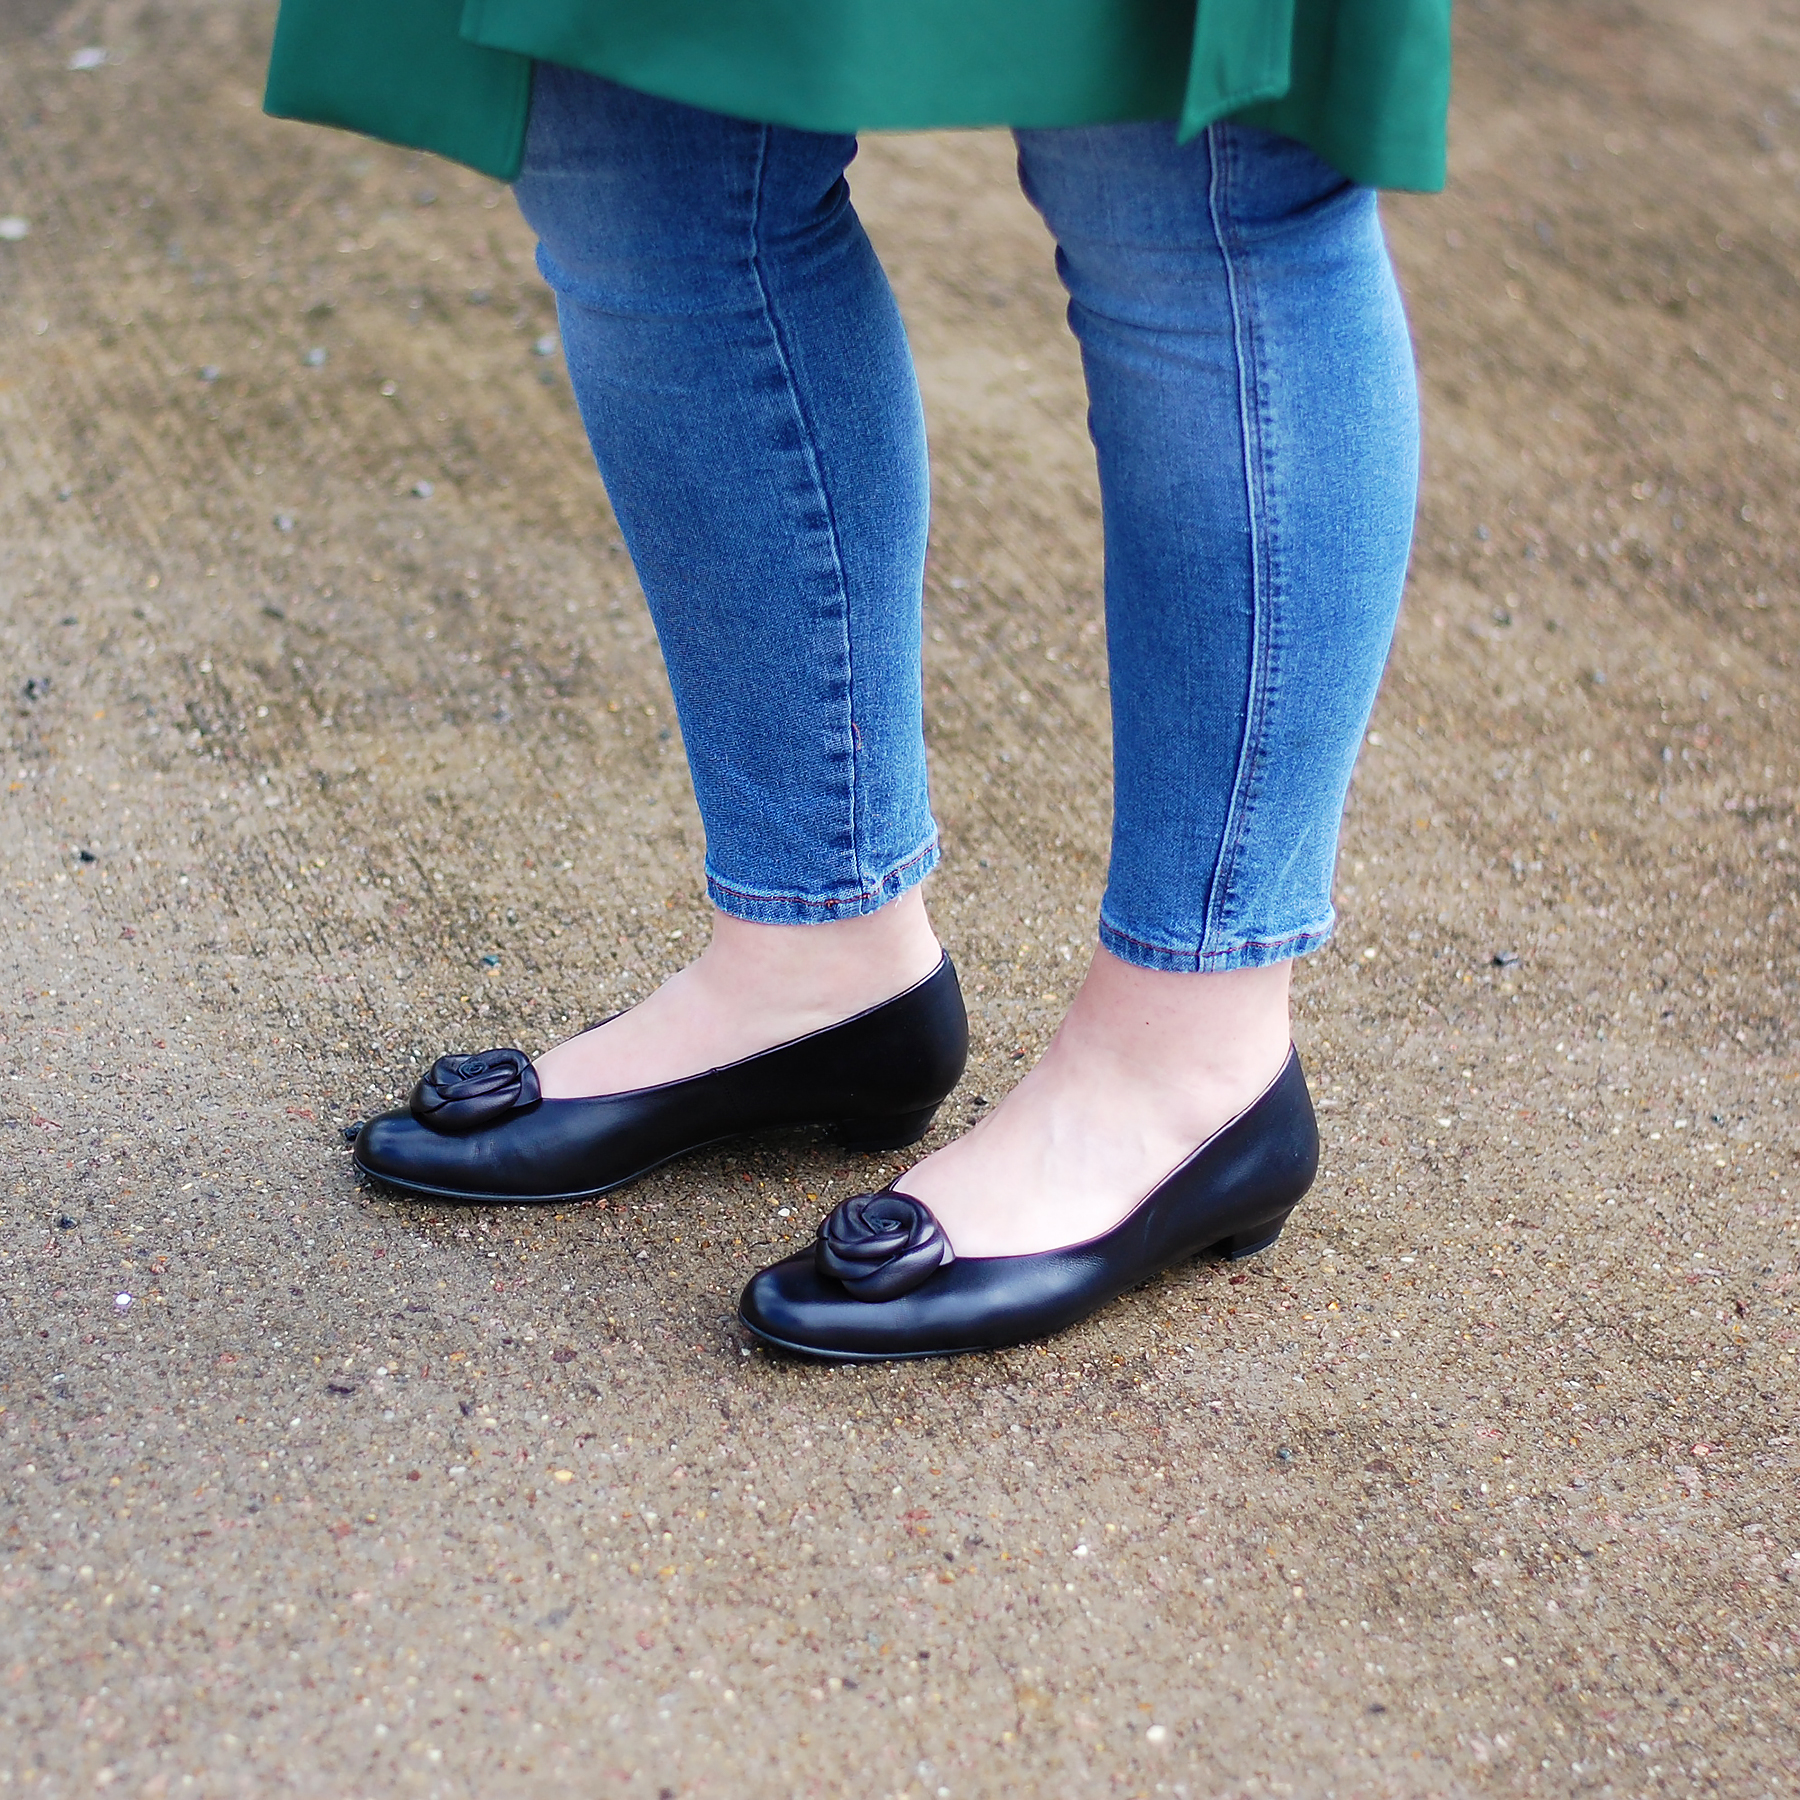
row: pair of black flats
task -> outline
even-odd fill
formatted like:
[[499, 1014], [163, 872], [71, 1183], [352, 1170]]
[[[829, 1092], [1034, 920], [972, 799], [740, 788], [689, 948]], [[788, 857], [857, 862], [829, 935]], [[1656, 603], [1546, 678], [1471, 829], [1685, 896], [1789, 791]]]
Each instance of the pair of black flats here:
[[[542, 1099], [531, 1060], [513, 1048], [439, 1059], [417, 1085], [408, 1105], [367, 1121], [354, 1140], [357, 1168], [385, 1186], [431, 1199], [476, 1203], [568, 1202], [598, 1197], [685, 1153], [757, 1130], [824, 1124], [850, 1149], [890, 1151], [918, 1142], [961, 1075], [967, 1055], [967, 1019], [955, 970], [946, 955], [931, 976], [895, 998], [831, 1027], [705, 1074], [627, 1092], [583, 1099]], [[826, 1218], [811, 1249], [760, 1271], [742, 1292], [738, 1315], [757, 1338], [789, 1351], [834, 1360], [905, 1359], [999, 1348], [1060, 1331], [1170, 1267], [1209, 1252], [1239, 1259], [1271, 1247], [1316, 1173], [1317, 1125], [1297, 1053], [1291, 1052], [1281, 1072], [1255, 1103], [1204, 1143], [1113, 1230], [1077, 1246], [1009, 1258], [957, 1258], [928, 1206], [891, 1188], [844, 1201]]]

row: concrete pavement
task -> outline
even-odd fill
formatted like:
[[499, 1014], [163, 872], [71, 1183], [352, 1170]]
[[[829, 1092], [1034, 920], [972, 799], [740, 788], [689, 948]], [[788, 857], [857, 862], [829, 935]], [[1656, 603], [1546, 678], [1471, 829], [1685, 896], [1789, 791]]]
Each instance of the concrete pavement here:
[[[493, 1212], [399, 1205], [356, 1186], [339, 1133], [448, 1047], [543, 1042], [646, 991], [703, 931], [698, 829], [649, 624], [580, 436], [526, 234], [503, 191], [433, 161], [260, 117], [267, 6], [44, 7], [0, 2], [0, 213], [27, 226], [0, 244], [0, 842], [8, 905], [0, 915], [0, 1795], [833, 1795], [1790, 1795], [1800, 1783], [1796, 1131], [1796, 476], [1800, 462], [1800, 37], [1781, 3], [1464, 6], [1452, 192], [1388, 203], [1426, 381], [1429, 468], [1412, 593], [1344, 837], [1338, 941], [1300, 974], [1300, 1040], [1325, 1108], [1325, 1172], [1274, 1255], [1177, 1273], [1052, 1344], [940, 1365], [822, 1370], [764, 1355], [731, 1317], [740, 1281], [888, 1166], [796, 1134], [685, 1162], [596, 1207]], [[1098, 528], [1077, 371], [1043, 234], [1014, 189], [1000, 136], [872, 141], [853, 175], [915, 334], [935, 443], [928, 708], [946, 859], [932, 905], [970, 987], [977, 1047], [943, 1130], [1002, 1092], [1046, 1039], [1086, 959], [1105, 853], [1107, 756]]]

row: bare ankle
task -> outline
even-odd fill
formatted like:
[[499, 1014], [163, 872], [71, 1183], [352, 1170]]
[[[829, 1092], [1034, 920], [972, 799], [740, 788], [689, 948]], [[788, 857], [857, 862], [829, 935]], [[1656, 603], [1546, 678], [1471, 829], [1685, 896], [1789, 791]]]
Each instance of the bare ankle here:
[[1101, 951], [1045, 1057], [977, 1128], [909, 1170], [897, 1186], [933, 1209], [959, 1255], [977, 1257], [1026, 1254], [1087, 1239], [1113, 1227], [1196, 1148], [1252, 1104], [1279, 1074], [1289, 1050], [1287, 966], [1212, 974], [1168, 974], [1134, 968]]
[[769, 925], [715, 911], [712, 943], [702, 957], [708, 978], [749, 993], [771, 992], [828, 1006], [875, 1004], [927, 977], [943, 954], [926, 912], [921, 891], [915, 888], [871, 914], [804, 925]]
[[1291, 1036], [1291, 963], [1204, 973], [1171, 973], [1130, 966], [1103, 949], [1098, 952], [1062, 1029], [1073, 1052], [1114, 1061], [1147, 1077], [1182, 1084], [1239, 1086], [1272, 1077], [1285, 1059]]
[[537, 1059], [540, 1086], [547, 1098], [566, 1098], [617, 1091], [701, 1073], [841, 1022], [915, 986], [935, 970], [943, 956], [916, 890], [871, 916], [811, 926], [772, 926], [715, 914], [713, 939], [705, 951], [646, 1000], [600, 1029], [554, 1047]]

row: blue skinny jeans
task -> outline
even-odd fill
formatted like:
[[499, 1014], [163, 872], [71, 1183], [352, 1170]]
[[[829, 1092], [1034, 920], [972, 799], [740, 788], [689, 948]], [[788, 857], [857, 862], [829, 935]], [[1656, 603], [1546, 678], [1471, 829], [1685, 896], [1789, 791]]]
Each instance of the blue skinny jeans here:
[[[1166, 122], [1017, 132], [1021, 182], [1051, 230], [1086, 375], [1103, 510], [1116, 809], [1100, 940], [1127, 963], [1174, 972], [1261, 965], [1308, 952], [1330, 935], [1335, 849], [1348, 783], [1391, 640], [1409, 551], [1417, 481], [1418, 419], [1409, 336], [1372, 194], [1293, 141], [1226, 121], [1182, 145]], [[596, 459], [657, 624], [706, 833], [709, 897], [725, 912], [754, 921], [801, 924], [871, 912], [925, 878], [938, 857], [922, 727], [921, 635], [929, 485], [923, 413], [901, 318], [843, 179], [856, 139], [746, 122], [650, 97], [580, 72], [540, 65], [517, 195], [557, 301], [568, 370]]]

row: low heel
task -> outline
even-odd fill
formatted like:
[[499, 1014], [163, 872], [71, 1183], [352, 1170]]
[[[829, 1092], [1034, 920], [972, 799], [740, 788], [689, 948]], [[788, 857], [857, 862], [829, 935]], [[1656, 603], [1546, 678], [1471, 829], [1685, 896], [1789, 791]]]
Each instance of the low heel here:
[[1291, 1213], [1291, 1208], [1273, 1219], [1219, 1241], [1212, 1247], [1213, 1253], [1221, 1255], [1233, 1262], [1241, 1261], [1267, 1250], [1276, 1243]]
[[939, 1109], [939, 1102], [922, 1109], [877, 1117], [840, 1121], [834, 1128], [834, 1137], [848, 1149], [865, 1152], [891, 1151], [907, 1147], [919, 1141], [929, 1129]]

